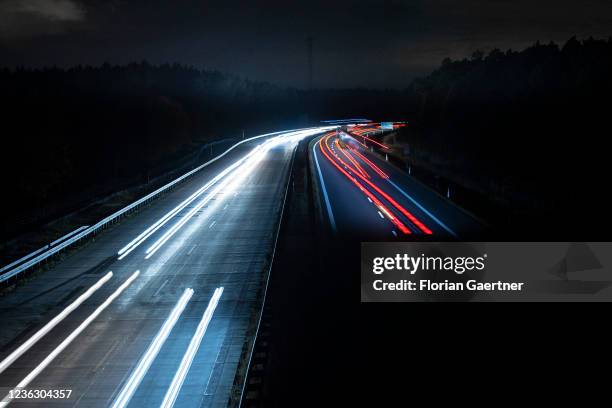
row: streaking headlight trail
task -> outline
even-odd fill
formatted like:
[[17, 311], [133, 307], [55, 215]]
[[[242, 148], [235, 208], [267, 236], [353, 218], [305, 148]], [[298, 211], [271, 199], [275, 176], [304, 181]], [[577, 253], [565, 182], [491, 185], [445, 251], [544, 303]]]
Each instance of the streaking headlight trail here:
[[265, 154], [266, 150], [259, 146], [250, 153], [248, 158], [230, 174], [225, 177], [221, 182], [194, 207], [174, 225], [167, 231], [152, 245], [146, 251], [146, 255], [145, 259], [149, 259], [153, 255], [184, 225], [202, 208], [220, 192], [230, 193], [229, 189], [223, 191], [228, 184], [233, 181], [232, 185], [234, 186], [248, 176]]
[[174, 216], [198, 198], [202, 194], [245, 161], [249, 156], [247, 156], [234, 163], [220, 173], [202, 187], [157, 221], [129, 243], [118, 251], [119, 258], [117, 259], [121, 260], [125, 257], [149, 237], [163, 226]]
[[268, 151], [283, 144], [294, 144], [306, 137], [337, 128], [332, 126], [283, 133], [277, 136], [272, 137], [256, 147], [244, 157], [232, 164], [166, 214], [118, 251], [118, 259], [121, 260], [134, 250], [152, 235], [188, 206], [194, 202], [207, 191], [213, 188], [211, 192], [198, 202], [196, 206], [192, 209], [178, 222], [167, 231], [146, 250], [146, 259], [148, 259], [172, 237], [193, 215], [210, 201], [216, 194], [229, 191], [225, 188], [231, 182], [232, 189], [237, 187], [241, 181], [245, 179], [265, 156]]
[[[78, 335], [82, 332], [127, 288], [139, 275], [141, 271], [136, 271], [121, 285], [90, 315], [71, 333], [33, 370], [22, 380], [17, 385], [13, 390], [18, 390], [24, 388], [40, 374], [61, 352], [73, 342]], [[0, 407], [5, 407], [10, 403], [9, 394], [0, 403]]]
[[16, 360], [27, 351], [45, 335], [61, 322], [66, 317], [86, 300], [113, 276], [113, 272], [109, 272], [99, 280], [55, 317], [39, 330], [20, 346], [15, 350], [0, 363], [0, 374]]
[[193, 337], [190, 342], [186, 352], [167, 392], [161, 405], [161, 408], [168, 408], [173, 407], [198, 349], [200, 345], [221, 296], [224, 288], [216, 288], [206, 309]]
[[200, 196], [204, 192], [210, 188], [214, 183], [220, 179], [232, 169], [230, 165], [230, 167], [207, 183], [197, 191], [165, 215], [144, 231], [124, 247], [118, 251], [118, 259], [121, 260], [127, 256], [131, 252], [135, 249], [150, 236], [164, 225], [175, 215], [182, 210]]
[[139, 361], [137, 366], [132, 373], [113, 403], [112, 408], [123, 408], [127, 405], [165, 342], [193, 294], [193, 289], [187, 288], [184, 292], [159, 331], [144, 354]]

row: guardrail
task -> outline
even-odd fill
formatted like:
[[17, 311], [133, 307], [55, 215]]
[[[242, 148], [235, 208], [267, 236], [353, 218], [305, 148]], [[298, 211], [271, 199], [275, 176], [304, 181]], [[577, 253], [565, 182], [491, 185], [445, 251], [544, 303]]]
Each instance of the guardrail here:
[[82, 226], [77, 229], [69, 233], [54, 241], [49, 244], [49, 246], [54, 246], [62, 242], [75, 235], [79, 232], [89, 227], [90, 226]]
[[12, 262], [4, 267], [0, 268], [0, 272], [3, 272], [12, 268], [24, 262], [43, 251], [48, 249], [52, 247], [69, 238], [79, 232], [87, 228], [89, 226], [82, 226], [77, 229], [63, 236], [44, 246], [17, 260]]
[[[3, 283], [55, 255], [83, 239], [94, 234], [140, 206], [147, 203], [158, 196], [209, 165], [220, 159], [240, 145], [247, 142], [257, 139], [289, 132], [308, 129], [310, 128], [305, 128], [301, 129], [288, 130], [269, 133], [245, 139], [233, 145], [223, 153], [206, 162], [136, 201], [108, 216], [92, 226], [87, 227], [79, 232], [75, 231], [53, 242], [62, 242], [54, 246], [50, 244], [23, 257], [1, 268], [0, 283]], [[62, 238], [70, 236], [69, 240]]]

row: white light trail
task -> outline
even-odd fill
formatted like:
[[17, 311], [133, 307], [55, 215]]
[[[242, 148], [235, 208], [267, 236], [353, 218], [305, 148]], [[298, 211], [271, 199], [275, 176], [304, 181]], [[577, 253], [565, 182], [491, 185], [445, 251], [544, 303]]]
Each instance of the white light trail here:
[[160, 407], [163, 408], [172, 408], [175, 402], [198, 349], [204, 336], [210, 321], [222, 294], [224, 287], [216, 288], [191, 341], [176, 373]]
[[211, 192], [207, 195], [194, 207], [166, 232], [152, 245], [147, 249], [145, 259], [149, 259], [184, 225], [199, 211], [219, 193], [229, 194], [247, 177], [260, 161], [264, 158], [266, 153], [272, 148], [286, 141], [284, 137], [280, 136], [268, 140], [254, 149], [240, 161], [240, 165], [236, 168], [219, 183], [215, 186]]
[[168, 222], [171, 218], [190, 204], [195, 200], [203, 193], [220, 180], [226, 175], [241, 164], [246, 158], [244, 158], [231, 165], [220, 173], [173, 209], [153, 224], [120, 250], [118, 253], [119, 257], [118, 260], [122, 260], [124, 258], [144, 241]]
[[[13, 390], [14, 391], [24, 388], [40, 374], [72, 341], [99, 315], [137, 278], [141, 271], [136, 271], [121, 285], [90, 315], [67, 337], [35, 368], [21, 381], [17, 385]], [[5, 407], [10, 403], [9, 394], [0, 402], [0, 407]]]
[[209, 202], [238, 175], [240, 179], [244, 178], [256, 163], [249, 163], [252, 164], [248, 166], [244, 165], [235, 170], [236, 171], [224, 179], [207, 195], [203, 199], [175, 224], [167, 231], [152, 245], [147, 249], [145, 259], [148, 259], [156, 253], [167, 241], [201, 209]]
[[109, 272], [99, 280], [85, 292], [50, 321], [39, 330], [20, 346], [16, 349], [1, 362], [0, 363], [0, 374], [6, 369], [16, 360], [28, 350], [45, 335], [50, 331], [67, 316], [86, 300], [96, 291], [113, 276], [113, 272]]
[[[181, 211], [191, 204], [214, 185], [222, 181], [227, 183], [231, 180], [222, 180], [225, 178], [232, 178], [237, 176], [241, 173], [245, 173], [245, 169], [255, 164], [263, 158], [263, 153], [281, 144], [288, 143], [295, 143], [305, 137], [325, 131], [336, 127], [324, 127], [284, 133], [268, 139], [263, 143], [259, 145], [245, 156], [225, 169], [173, 209], [166, 214], [118, 251], [119, 260], [123, 259], [168, 222]], [[189, 216], [182, 219], [179, 226], [176, 225], [169, 230], [148, 249], [146, 259], [150, 258], [169, 238], [197, 212], [192, 210]], [[221, 188], [215, 188], [215, 190], [201, 201], [197, 206], [198, 210], [208, 203]]]
[[[127, 207], [119, 211], [124, 212], [131, 208], [137, 204], [143, 202], [182, 180], [203, 168], [220, 159], [240, 145], [257, 139], [268, 137], [275, 135], [286, 134], [292, 131], [279, 131], [256, 136], [241, 141], [237, 143], [220, 155], [194, 169], [164, 186]], [[123, 255], [126, 251], [131, 252], [134, 248], [130, 247], [139, 245], [151, 234], [148, 234], [149, 230], [145, 230], [140, 236], [136, 238], [124, 247], [118, 252], [118, 255]], [[119, 260], [123, 259], [124, 255], [119, 258]], [[142, 238], [145, 234], [147, 236], [142, 239]], [[195, 193], [197, 198], [197, 192]], [[153, 226], [149, 228], [155, 228]], [[155, 232], [156, 229], [152, 231]]]
[[150, 345], [127, 381], [113, 403], [112, 408], [124, 408], [129, 402], [162, 347], [186, 306], [194, 292], [192, 288], [187, 288], [175, 306]]

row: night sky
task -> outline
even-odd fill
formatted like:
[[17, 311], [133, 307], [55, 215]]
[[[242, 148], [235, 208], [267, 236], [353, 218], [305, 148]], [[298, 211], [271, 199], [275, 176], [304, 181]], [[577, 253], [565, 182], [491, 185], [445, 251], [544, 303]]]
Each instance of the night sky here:
[[591, 35], [606, 38], [612, 34], [612, 2], [608, 0], [422, 0], [325, 0], [298, 1], [282, 0], [261, 1], [149, 0], [0, 0], [0, 65], [15, 66], [73, 65], [77, 64], [126, 63], [145, 59], [152, 63], [178, 62], [240, 75], [249, 78], [298, 87], [306, 85], [306, 37], [314, 37], [314, 84], [318, 87], [404, 87], [416, 76], [426, 74], [446, 57], [459, 58], [470, 55], [475, 49], [508, 48], [519, 49], [536, 42], [563, 42], [573, 35], [583, 38]]

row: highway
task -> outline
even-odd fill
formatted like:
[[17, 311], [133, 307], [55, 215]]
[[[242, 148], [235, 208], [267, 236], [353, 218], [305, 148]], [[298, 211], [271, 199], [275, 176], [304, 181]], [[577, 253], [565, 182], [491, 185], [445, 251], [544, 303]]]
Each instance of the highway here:
[[314, 162], [321, 207], [331, 229], [339, 234], [352, 240], [451, 240], [478, 237], [484, 230], [484, 226], [471, 215], [384, 160], [370, 151], [370, 146], [375, 145], [383, 151], [385, 146], [374, 138], [366, 135], [354, 137], [342, 131], [333, 130], [312, 142], [310, 151]]
[[5, 400], [0, 406], [65, 407], [139, 407], [162, 406], [198, 407], [227, 406], [243, 349], [251, 333], [246, 330], [261, 306], [260, 292], [264, 286], [277, 229], [293, 152], [299, 140], [325, 130], [321, 128], [286, 133], [247, 141], [146, 207], [105, 232], [46, 271], [36, 275], [0, 298], [3, 328], [0, 332], [0, 385], [5, 396], [14, 387], [23, 386], [25, 390], [68, 390], [71, 397], [65, 399]]

